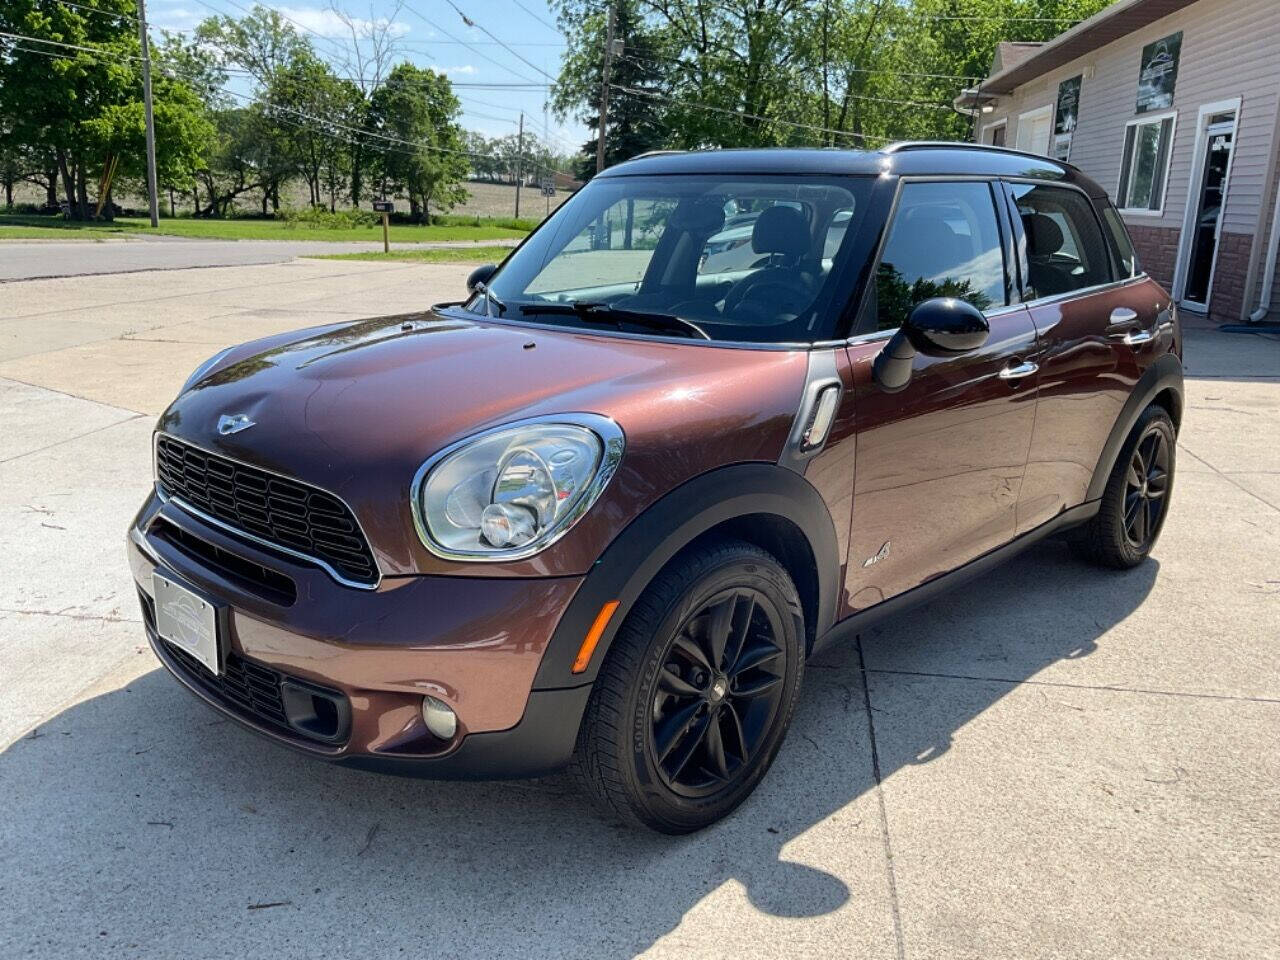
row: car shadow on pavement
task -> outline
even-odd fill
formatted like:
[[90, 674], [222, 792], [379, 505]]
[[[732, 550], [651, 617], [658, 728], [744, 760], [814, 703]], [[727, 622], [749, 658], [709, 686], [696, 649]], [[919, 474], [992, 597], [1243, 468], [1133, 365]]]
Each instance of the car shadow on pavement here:
[[[729, 819], [695, 836], [674, 838], [630, 830], [595, 813], [563, 775], [524, 783], [439, 783], [380, 776], [331, 766], [271, 745], [201, 706], [160, 669], [68, 709], [0, 754], [0, 899], [11, 918], [0, 922], [0, 941], [34, 955], [239, 956], [367, 956], [630, 957], [670, 934], [676, 952], [736, 952], [766, 929], [774, 951], [800, 931], [773, 918], [812, 918], [851, 954], [892, 949], [883, 825], [878, 805], [869, 722], [895, 724], [896, 752], [879, 751], [880, 777], [941, 755], [958, 729], [1022, 681], [1059, 660], [1089, 655], [1100, 636], [1143, 603], [1159, 571], [1154, 560], [1119, 576], [1076, 564], [1059, 543], [1045, 543], [982, 581], [882, 624], [860, 642], [821, 654], [810, 664], [801, 705], [776, 766], [753, 797]], [[893, 673], [899, 656], [920, 673], [935, 649], [946, 653], [938, 674], [954, 674], [956, 663], [973, 664], [968, 672], [1009, 682], [941, 684], [928, 709], [908, 718], [884, 715], [864, 690], [864, 659], [874, 695], [881, 670]]]

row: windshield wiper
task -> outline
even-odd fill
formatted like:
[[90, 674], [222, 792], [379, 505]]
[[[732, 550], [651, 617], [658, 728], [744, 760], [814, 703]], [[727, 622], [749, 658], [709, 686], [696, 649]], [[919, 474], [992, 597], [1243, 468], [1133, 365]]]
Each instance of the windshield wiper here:
[[577, 300], [564, 302], [535, 302], [518, 304], [523, 315], [572, 315], [587, 323], [606, 323], [613, 324], [630, 323], [664, 332], [675, 332], [711, 340], [710, 336], [696, 323], [671, 314], [630, 310], [616, 307], [606, 302]]

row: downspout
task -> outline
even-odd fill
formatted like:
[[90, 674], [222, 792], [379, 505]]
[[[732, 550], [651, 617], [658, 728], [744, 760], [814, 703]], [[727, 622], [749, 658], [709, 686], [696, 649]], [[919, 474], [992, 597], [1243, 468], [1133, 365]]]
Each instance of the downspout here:
[[1254, 323], [1263, 320], [1271, 310], [1272, 297], [1275, 279], [1277, 258], [1280, 254], [1280, 184], [1277, 183], [1276, 200], [1273, 212], [1270, 234], [1266, 257], [1267, 257], [1260, 294], [1258, 309], [1250, 315], [1249, 320]]

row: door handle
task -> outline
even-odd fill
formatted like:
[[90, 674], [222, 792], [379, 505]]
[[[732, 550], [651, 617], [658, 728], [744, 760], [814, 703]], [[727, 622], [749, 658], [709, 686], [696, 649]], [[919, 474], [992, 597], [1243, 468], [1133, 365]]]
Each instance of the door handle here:
[[1002, 380], [1020, 380], [1036, 373], [1039, 369], [1038, 364], [1030, 361], [1026, 361], [1015, 365], [1007, 366], [1000, 371], [998, 375]]
[[1118, 339], [1124, 336], [1135, 327], [1139, 325], [1139, 318], [1137, 312], [1127, 307], [1118, 307], [1111, 312], [1109, 319], [1109, 324], [1105, 331], [1108, 337]]

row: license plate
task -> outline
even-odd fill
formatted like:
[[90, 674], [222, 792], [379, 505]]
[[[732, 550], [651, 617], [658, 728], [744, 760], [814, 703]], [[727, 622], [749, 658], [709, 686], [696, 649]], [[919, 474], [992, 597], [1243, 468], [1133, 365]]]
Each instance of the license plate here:
[[217, 608], [214, 604], [156, 570], [153, 574], [153, 591], [156, 615], [156, 628], [160, 637], [190, 654], [216, 676], [222, 671], [219, 645]]

